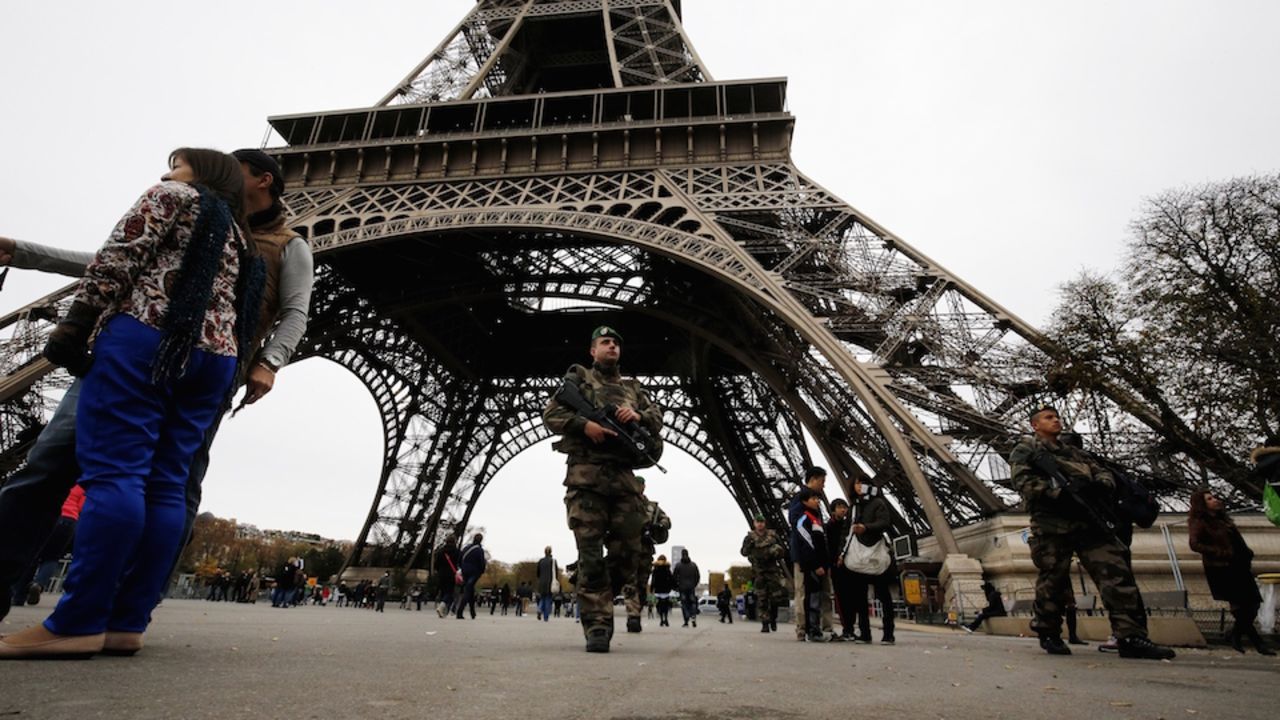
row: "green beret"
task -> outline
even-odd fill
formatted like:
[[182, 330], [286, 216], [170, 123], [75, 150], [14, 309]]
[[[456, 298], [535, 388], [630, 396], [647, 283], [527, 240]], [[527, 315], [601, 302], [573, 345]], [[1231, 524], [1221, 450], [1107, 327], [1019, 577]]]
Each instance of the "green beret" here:
[[766, 520], [765, 516], [761, 513], [756, 513], [753, 520], [762, 522], [766, 521]]
[[623, 338], [612, 326], [603, 325], [596, 328], [593, 332], [591, 337], [592, 341], [602, 337], [612, 337], [619, 343], [623, 343]]

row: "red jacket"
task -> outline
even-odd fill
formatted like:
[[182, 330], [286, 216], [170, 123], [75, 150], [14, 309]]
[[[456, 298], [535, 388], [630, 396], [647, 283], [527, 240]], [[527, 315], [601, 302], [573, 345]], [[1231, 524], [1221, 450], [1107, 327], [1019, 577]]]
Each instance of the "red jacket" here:
[[83, 489], [77, 484], [70, 492], [62, 505], [61, 516], [67, 518], [77, 521], [85, 500], [85, 495]]

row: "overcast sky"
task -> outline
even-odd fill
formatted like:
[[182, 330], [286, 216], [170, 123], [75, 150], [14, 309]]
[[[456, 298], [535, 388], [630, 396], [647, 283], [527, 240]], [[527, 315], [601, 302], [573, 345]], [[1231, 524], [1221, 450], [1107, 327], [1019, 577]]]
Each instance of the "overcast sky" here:
[[[1084, 269], [1115, 267], [1129, 222], [1145, 197], [1170, 187], [1280, 169], [1280, 104], [1273, 75], [1280, 64], [1280, 2], [1097, 2], [920, 2], [685, 0], [685, 26], [714, 78], [788, 77], [790, 110], [797, 118], [793, 157], [805, 173], [1019, 315], [1042, 325], [1056, 303], [1056, 286]], [[0, 235], [94, 250], [139, 193], [162, 174], [169, 151], [182, 144], [230, 149], [261, 144], [269, 115], [372, 105], [433, 48], [472, 5], [465, 0], [230, 2], [204, 3], [7, 2], [0, 6]], [[373, 402], [355, 379], [333, 364], [313, 359], [282, 371], [275, 392], [256, 407], [223, 424], [205, 483], [204, 509], [263, 527], [297, 529], [352, 540], [367, 513], [379, 470], [382, 440]], [[474, 512], [497, 559], [535, 558], [549, 542], [565, 563], [574, 555], [562, 513], [562, 460], [544, 443], [525, 452], [498, 475]], [[718, 480], [672, 448], [667, 477], [648, 472], [650, 492], [674, 518], [673, 543], [688, 545], [705, 572], [735, 563], [745, 523]], [[10, 311], [63, 284], [62, 280], [14, 270], [0, 295], [0, 311]]]

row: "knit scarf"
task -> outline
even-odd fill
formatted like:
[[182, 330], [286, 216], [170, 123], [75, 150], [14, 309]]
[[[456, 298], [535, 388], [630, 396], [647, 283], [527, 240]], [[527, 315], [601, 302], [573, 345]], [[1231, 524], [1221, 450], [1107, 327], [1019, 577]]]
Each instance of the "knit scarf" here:
[[[200, 336], [213, 293], [214, 282], [221, 268], [224, 249], [229, 234], [240, 236], [227, 203], [207, 188], [196, 184], [199, 195], [199, 209], [169, 300], [168, 308], [160, 324], [163, 335], [153, 363], [152, 382], [159, 384], [177, 379], [185, 372], [192, 352]], [[248, 249], [248, 243], [243, 244], [235, 301], [236, 317], [235, 330], [238, 346], [237, 382], [231, 388], [237, 387], [241, 368], [250, 352], [265, 280], [265, 263]]]

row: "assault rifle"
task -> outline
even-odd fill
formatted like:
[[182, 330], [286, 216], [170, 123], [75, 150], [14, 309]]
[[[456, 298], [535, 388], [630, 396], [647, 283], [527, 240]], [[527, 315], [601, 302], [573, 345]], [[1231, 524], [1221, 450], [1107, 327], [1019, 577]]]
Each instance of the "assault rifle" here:
[[1041, 450], [1032, 456], [1031, 465], [1049, 478], [1051, 487], [1059, 490], [1061, 494], [1072, 501], [1079, 509], [1083, 510], [1088, 520], [1098, 528], [1109, 534], [1111, 538], [1122, 544], [1117, 532], [1117, 523], [1110, 512], [1101, 512], [1096, 504], [1083, 497], [1075, 486], [1063, 474], [1054, 457], [1047, 451]]
[[617, 407], [611, 404], [599, 409], [583, 396], [578, 385], [566, 379], [554, 397], [560, 404], [573, 410], [579, 415], [617, 434], [614, 440], [620, 443], [633, 457], [633, 466], [639, 468], [653, 466], [664, 473], [668, 472], [658, 462], [661, 450], [656, 450], [658, 445], [650, 434], [639, 422], [621, 423], [616, 420]]

